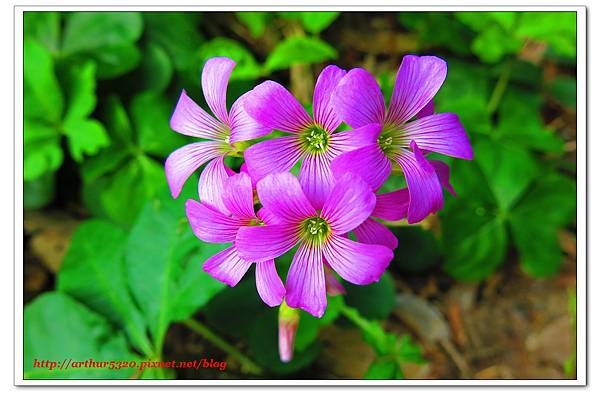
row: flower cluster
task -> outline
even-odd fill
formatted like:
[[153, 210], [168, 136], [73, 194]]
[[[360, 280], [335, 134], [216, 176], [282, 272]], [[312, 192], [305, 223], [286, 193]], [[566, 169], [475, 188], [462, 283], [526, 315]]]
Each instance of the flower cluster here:
[[[231, 243], [229, 247], [206, 261], [202, 268], [220, 281], [235, 287], [252, 264], [256, 264], [256, 284], [259, 295], [267, 305], [300, 308], [319, 318], [325, 313], [328, 295], [344, 291], [334, 274], [351, 283], [362, 285], [377, 281], [390, 263], [398, 243], [394, 235], [381, 221], [396, 221], [406, 218], [409, 224], [418, 222], [443, 207], [442, 186], [453, 193], [449, 180], [449, 168], [444, 162], [426, 158], [431, 151], [463, 159], [472, 159], [472, 151], [467, 134], [454, 113], [434, 114], [433, 99], [446, 77], [446, 63], [438, 57], [408, 55], [402, 60], [388, 108], [376, 80], [364, 69], [356, 68], [347, 72], [333, 64], [323, 69], [314, 87], [312, 117], [288, 90], [274, 81], [263, 82], [236, 100], [228, 111], [226, 103], [227, 84], [236, 62], [224, 57], [208, 59], [202, 72], [202, 90], [213, 117], [190, 99], [183, 90], [171, 120], [171, 128], [179, 133], [203, 139], [176, 150], [166, 159], [165, 170], [173, 198], [178, 196], [186, 180], [203, 164], [198, 186], [199, 202], [191, 199], [186, 202], [186, 213], [194, 233], [200, 240], [211, 243]], [[403, 172], [407, 188], [387, 193], [377, 193], [394, 169]], [[276, 269], [275, 259], [297, 247], [284, 285]], [[224, 160], [227, 155], [243, 156], [245, 161], [238, 173], [226, 166]], [[255, 141], [279, 130], [277, 137]], [[297, 177], [289, 171], [301, 162]], [[340, 130], [344, 121], [351, 129]]]

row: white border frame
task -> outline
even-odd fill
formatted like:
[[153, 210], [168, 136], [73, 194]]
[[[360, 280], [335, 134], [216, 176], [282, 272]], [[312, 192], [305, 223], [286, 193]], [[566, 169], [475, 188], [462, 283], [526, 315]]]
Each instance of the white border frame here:
[[[282, 386], [413, 386], [417, 385], [440, 386], [587, 386], [587, 286], [587, 127], [587, 10], [585, 6], [539, 6], [535, 5], [505, 6], [394, 6], [386, 5], [368, 6], [349, 4], [350, 0], [329, 0], [328, 4], [282, 5], [272, 1], [255, 1], [261, 4], [249, 6], [239, 0], [219, 5], [191, 6], [161, 6], [119, 5], [103, 6], [89, 5], [31, 6], [19, 5], [14, 7], [14, 186], [15, 197], [14, 207], [14, 333], [14, 384], [18, 386], [27, 385], [58, 385], [147, 386], [198, 385], [211, 386], [259, 386], [263, 385]], [[332, 10], [341, 11], [462, 11], [571, 11], [577, 13], [577, 303], [577, 379], [573, 380], [339, 380], [27, 380], [23, 379], [23, 195], [23, 40], [23, 11], [96, 11], [122, 11], [126, 10], [143, 11], [223, 11], [227, 12], [256, 10], [265, 11], [283, 10], [290, 11]]]

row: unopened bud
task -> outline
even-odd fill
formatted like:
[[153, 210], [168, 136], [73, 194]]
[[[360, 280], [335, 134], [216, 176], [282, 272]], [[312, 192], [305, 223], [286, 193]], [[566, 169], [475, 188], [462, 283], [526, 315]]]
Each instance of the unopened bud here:
[[286, 303], [284, 299], [279, 308], [279, 350], [280, 360], [283, 362], [290, 362], [293, 356], [295, 335], [297, 330], [300, 317], [300, 313], [298, 309], [291, 308]]
[[333, 296], [342, 295], [346, 293], [346, 292], [343, 286], [336, 277], [333, 271], [327, 264], [324, 268], [325, 270], [325, 275], [326, 291], [329, 296]]

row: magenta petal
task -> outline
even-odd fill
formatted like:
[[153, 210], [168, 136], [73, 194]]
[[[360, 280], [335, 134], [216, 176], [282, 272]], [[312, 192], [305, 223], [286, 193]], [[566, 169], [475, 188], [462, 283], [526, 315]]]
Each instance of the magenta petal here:
[[370, 145], [375, 144], [381, 131], [381, 125], [377, 124], [369, 124], [353, 130], [347, 130], [332, 134], [330, 138], [330, 147], [331, 153], [335, 156]]
[[373, 144], [340, 155], [332, 161], [332, 170], [337, 179], [347, 172], [353, 172], [359, 176], [368, 183], [372, 190], [375, 191], [385, 182], [391, 173], [392, 169], [392, 163], [386, 156], [378, 144]]
[[252, 263], [253, 262], [241, 259], [238, 254], [235, 246], [232, 246], [211, 257], [203, 264], [202, 269], [208, 273], [214, 278], [232, 287], [238, 284], [238, 283], [248, 270]]
[[200, 240], [211, 243], [222, 243], [235, 241], [238, 230], [242, 225], [247, 225], [247, 221], [238, 220], [225, 215], [213, 208], [192, 200], [186, 200], [186, 215], [194, 233]]
[[375, 195], [365, 181], [351, 173], [347, 173], [339, 178], [325, 202], [320, 216], [327, 221], [333, 231], [337, 234], [347, 233], [355, 228], [368, 218], [372, 212], [376, 202]]
[[252, 140], [267, 135], [272, 131], [271, 128], [265, 127], [259, 124], [251, 117], [245, 111], [243, 104], [248, 97], [249, 93], [246, 93], [236, 100], [232, 106], [229, 115], [229, 120], [231, 132], [230, 141], [233, 143], [243, 141]]
[[288, 223], [297, 225], [306, 218], [312, 217], [317, 215], [316, 211], [308, 200], [301, 188], [298, 179], [289, 172], [268, 175], [257, 183], [257, 189], [258, 196], [263, 206], [272, 214], [278, 218]]
[[327, 131], [332, 132], [341, 124], [342, 120], [338, 115], [334, 108], [332, 95], [339, 82], [345, 76], [346, 71], [334, 65], [330, 65], [323, 69], [317, 80], [314, 91], [313, 106], [314, 118], [315, 122]]
[[299, 228], [288, 225], [284, 225], [276, 224], [277, 225], [255, 226], [248, 226], [240, 228], [237, 235], [236, 243], [239, 253], [242, 258], [256, 262], [266, 261], [278, 257], [288, 251], [296, 245], [300, 239]]
[[383, 245], [393, 250], [398, 247], [398, 241], [394, 234], [386, 227], [372, 218], [368, 218], [354, 230], [355, 235], [360, 243], [371, 244], [378, 244]]
[[223, 200], [224, 188], [226, 180], [230, 177], [224, 163], [224, 156], [220, 156], [208, 163], [201, 173], [198, 186], [198, 192], [201, 203], [208, 204], [226, 214], [230, 211], [224, 206]]
[[209, 59], [204, 65], [202, 72], [202, 89], [207, 103], [214, 114], [225, 124], [229, 123], [226, 101], [226, 97], [228, 82], [233, 69], [236, 65], [235, 61], [225, 57], [215, 57]]
[[446, 188], [453, 196], [456, 196], [454, 189], [449, 180], [450, 176], [450, 170], [448, 165], [442, 161], [438, 160], [428, 160], [431, 165], [433, 166], [442, 186]]
[[330, 161], [325, 154], [307, 154], [303, 160], [299, 175], [299, 180], [303, 190], [312, 205], [316, 209], [321, 209], [335, 182], [331, 167]]
[[416, 223], [422, 220], [430, 214], [439, 211], [443, 206], [443, 195], [439, 180], [434, 168], [423, 156], [414, 140], [411, 144], [413, 152], [403, 149], [396, 159], [402, 168], [407, 182], [410, 198], [408, 213], [408, 224]]
[[274, 260], [270, 260], [263, 262], [258, 262], [256, 265], [256, 285], [258, 293], [267, 306], [274, 307], [280, 305], [286, 292], [283, 284], [277, 272]]
[[363, 285], [378, 281], [381, 276], [389, 264], [393, 257], [393, 251], [386, 246], [373, 244], [365, 244], [353, 241], [347, 238], [334, 235], [328, 241], [323, 248], [323, 253], [325, 258], [331, 267], [345, 280], [354, 284]]
[[183, 89], [170, 121], [170, 128], [181, 134], [200, 138], [213, 139], [219, 139], [224, 130], [224, 125], [215, 119], [195, 103], [192, 99], [187, 96]]
[[312, 124], [312, 120], [302, 106], [290, 92], [278, 83], [271, 81], [266, 81], [259, 85], [249, 92], [244, 104], [245, 111], [260, 124], [269, 128], [287, 132], [299, 132], [305, 129]]
[[175, 198], [179, 195], [183, 186], [188, 178], [202, 165], [210, 160], [220, 156], [223, 152], [223, 144], [218, 142], [208, 141], [189, 144], [178, 149], [170, 154], [165, 163], [165, 173], [172, 196]]
[[301, 244], [293, 258], [286, 280], [286, 303], [293, 308], [300, 308], [317, 317], [322, 317], [326, 310], [327, 302], [324, 269], [322, 252], [318, 247], [305, 244]]
[[250, 178], [246, 173], [242, 172], [240, 173], [229, 177], [224, 183], [224, 188], [222, 198], [225, 208], [237, 218], [251, 220], [255, 218], [253, 196], [253, 190]]
[[473, 153], [468, 136], [459, 120], [458, 115], [451, 113], [440, 113], [415, 120], [404, 125], [403, 129], [404, 133], [404, 137], [408, 140], [414, 140], [422, 150], [432, 151], [455, 157], [472, 160]]
[[281, 224], [282, 220], [278, 218], [268, 210], [263, 207], [259, 209], [257, 213], [258, 217], [264, 224], [268, 225], [277, 224]]
[[383, 95], [376, 80], [364, 69], [356, 68], [349, 71], [340, 81], [334, 92], [333, 101], [337, 112], [347, 124], [354, 128], [358, 128], [368, 124], [378, 124], [383, 125], [385, 116], [385, 103]]
[[434, 114], [435, 108], [434, 101], [433, 99], [427, 103], [417, 114], [416, 117], [417, 119], [429, 116]]
[[391, 192], [379, 194], [376, 195], [376, 204], [371, 216], [388, 221], [397, 221], [407, 217], [410, 198], [408, 189], [404, 188]]
[[270, 139], [255, 144], [246, 149], [244, 155], [246, 163], [247, 169], [253, 181], [256, 182], [263, 178], [268, 174], [289, 171], [299, 160], [303, 153], [299, 142], [297, 136], [286, 136], [278, 138]]
[[334, 296], [346, 294], [346, 291], [342, 284], [339, 282], [335, 274], [331, 268], [324, 259], [324, 263], [326, 290], [328, 296]]
[[396, 80], [390, 103], [386, 120], [391, 123], [399, 125], [408, 121], [427, 105], [434, 97], [446, 78], [447, 70], [447, 65], [445, 61], [440, 58], [433, 56], [421, 56], [407, 55], [403, 59], [397, 74]]

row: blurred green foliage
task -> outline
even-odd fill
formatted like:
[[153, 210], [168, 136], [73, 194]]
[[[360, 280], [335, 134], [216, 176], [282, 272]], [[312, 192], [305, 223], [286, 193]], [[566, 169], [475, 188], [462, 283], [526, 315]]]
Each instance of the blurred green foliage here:
[[[191, 177], [178, 201], [169, 197], [163, 170], [164, 159], [173, 150], [193, 140], [170, 131], [169, 119], [182, 87], [204, 107], [199, 75], [206, 59], [225, 55], [237, 61], [229, 86], [229, 102], [268, 77], [285, 83], [291, 80], [288, 70], [302, 64], [313, 78], [329, 61], [346, 68], [383, 63], [372, 70], [378, 77], [385, 95], [389, 99], [402, 54], [391, 52], [376, 57], [342, 40], [349, 26], [371, 41], [371, 19], [382, 15], [327, 12], [242, 12], [226, 14], [166, 12], [26, 12], [24, 19], [24, 201], [27, 209], [65, 205], [64, 200], [83, 205], [92, 219], [79, 225], [57, 278], [57, 291], [41, 295], [25, 308], [25, 377], [109, 378], [116, 377], [169, 378], [175, 373], [153, 369], [137, 375], [129, 371], [41, 372], [32, 367], [33, 358], [61, 359], [139, 359], [162, 358], [167, 330], [172, 323], [184, 321], [197, 313], [223, 338], [241, 342], [255, 361], [274, 376], [288, 376], [312, 364], [322, 349], [317, 339], [320, 328], [330, 324], [359, 326], [378, 356], [364, 376], [373, 379], [403, 378], [401, 363], [423, 363], [421, 348], [408, 337], [387, 333], [381, 325], [392, 313], [396, 291], [392, 274], [386, 273], [379, 284], [362, 287], [347, 285], [347, 296], [330, 298], [326, 315], [319, 320], [303, 312], [297, 334], [294, 360], [285, 364], [278, 361], [276, 310], [266, 307], [256, 295], [252, 270], [236, 288], [228, 288], [202, 272], [200, 264], [223, 247], [199, 242], [185, 220], [184, 199], [196, 197], [197, 179]], [[474, 161], [443, 159], [451, 163], [451, 179], [458, 197], [446, 196], [445, 208], [439, 215], [441, 230], [391, 225], [400, 242], [390, 273], [425, 273], [440, 264], [454, 278], [471, 282], [485, 279], [506, 261], [508, 251], [515, 248], [522, 270], [537, 278], [557, 273], [563, 256], [558, 239], [558, 229], [575, 226], [575, 167], [564, 139], [575, 140], [553, 122], [576, 109], [575, 54], [575, 12], [400, 12], [383, 18], [421, 54], [435, 54], [448, 60], [448, 78], [435, 99], [436, 112], [457, 112], [470, 135], [475, 154]], [[292, 254], [277, 259], [279, 273], [284, 278]], [[404, 185], [397, 176], [383, 187], [388, 191]]]

